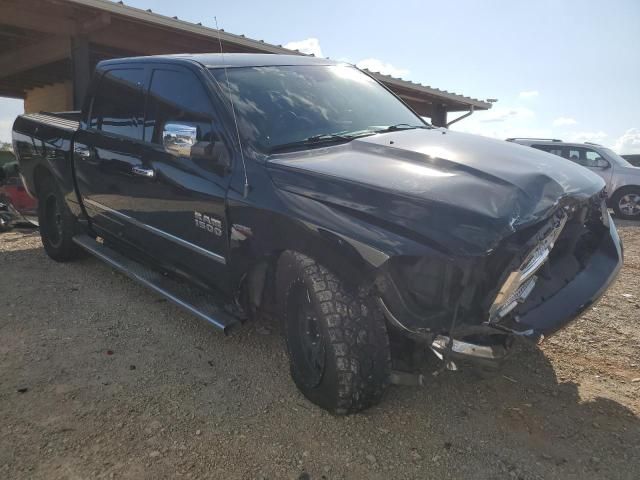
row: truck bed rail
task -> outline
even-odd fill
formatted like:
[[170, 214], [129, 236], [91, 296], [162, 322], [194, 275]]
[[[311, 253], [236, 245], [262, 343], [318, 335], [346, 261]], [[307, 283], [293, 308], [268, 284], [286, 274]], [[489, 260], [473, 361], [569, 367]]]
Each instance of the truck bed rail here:
[[65, 130], [74, 131], [79, 128], [79, 122], [71, 119], [61, 117], [54, 114], [46, 113], [34, 113], [22, 115], [23, 118], [46, 124], [60, 128]]

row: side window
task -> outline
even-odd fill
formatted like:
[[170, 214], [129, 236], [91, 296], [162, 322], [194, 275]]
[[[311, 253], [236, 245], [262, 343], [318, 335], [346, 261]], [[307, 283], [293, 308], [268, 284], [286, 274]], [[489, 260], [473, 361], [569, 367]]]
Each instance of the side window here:
[[586, 166], [594, 168], [602, 168], [608, 164], [608, 161], [603, 158], [599, 153], [594, 150], [589, 149], [585, 149], [585, 154]]
[[602, 162], [606, 162], [599, 153], [592, 149], [583, 147], [569, 147], [567, 150], [567, 158], [583, 166], [590, 168], [602, 168]]
[[562, 148], [558, 146], [552, 145], [532, 145], [534, 149], [535, 148], [555, 155], [562, 156]]
[[91, 110], [90, 127], [106, 132], [138, 140], [142, 140], [144, 116], [144, 100], [143, 87], [145, 74], [144, 69], [134, 69], [114, 69], [105, 73], [99, 83]]
[[200, 80], [192, 72], [164, 69], [156, 69], [153, 73], [149, 90], [144, 137], [146, 141], [157, 144], [161, 144], [165, 125], [172, 124], [189, 125], [197, 128], [197, 141], [216, 141], [214, 130], [212, 107], [210, 100]]
[[585, 166], [581, 160], [580, 155], [580, 150], [576, 148], [567, 148], [565, 154], [566, 158], [567, 158], [575, 163]]

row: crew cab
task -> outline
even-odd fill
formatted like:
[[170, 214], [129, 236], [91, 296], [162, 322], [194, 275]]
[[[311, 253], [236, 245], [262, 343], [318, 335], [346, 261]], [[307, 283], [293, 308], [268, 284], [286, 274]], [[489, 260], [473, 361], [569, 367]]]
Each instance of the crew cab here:
[[456, 369], [469, 360], [494, 366], [505, 360], [515, 339], [537, 342], [569, 323], [602, 294], [621, 268], [623, 250], [607, 209], [603, 180], [584, 168], [530, 148], [430, 126], [383, 85], [351, 65], [303, 56], [236, 54], [201, 54], [114, 59], [98, 63], [82, 112], [26, 114], [16, 118], [12, 137], [27, 190], [38, 199], [42, 243], [50, 258], [68, 262], [85, 250], [226, 332], [246, 321], [281, 320], [293, 379], [306, 398], [337, 415], [357, 412], [379, 402], [388, 384], [419, 378], [421, 356], [432, 353], [442, 360], [441, 368]]

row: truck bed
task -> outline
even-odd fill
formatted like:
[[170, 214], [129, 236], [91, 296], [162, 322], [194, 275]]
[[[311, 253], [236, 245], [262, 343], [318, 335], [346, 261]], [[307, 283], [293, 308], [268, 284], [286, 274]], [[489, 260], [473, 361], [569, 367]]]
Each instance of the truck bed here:
[[70, 199], [75, 197], [73, 177], [73, 141], [76, 132], [79, 128], [80, 112], [65, 112], [55, 113], [43, 112], [18, 116], [13, 126], [13, 141], [16, 155], [25, 187], [32, 196], [37, 196], [37, 178], [40, 171], [48, 171], [55, 176], [65, 196]]

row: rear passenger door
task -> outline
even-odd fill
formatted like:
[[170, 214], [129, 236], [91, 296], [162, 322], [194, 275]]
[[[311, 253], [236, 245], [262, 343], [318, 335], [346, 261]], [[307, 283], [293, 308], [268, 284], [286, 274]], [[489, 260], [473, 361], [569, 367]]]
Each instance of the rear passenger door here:
[[146, 68], [126, 65], [110, 67], [98, 78], [86, 126], [77, 132], [74, 142], [74, 163], [78, 189], [82, 197], [86, 211], [97, 233], [121, 237], [125, 234], [131, 205], [129, 193], [136, 180], [134, 172], [142, 164], [143, 152], [144, 110], [144, 91], [146, 84]]
[[130, 200], [129, 211], [134, 220], [130, 238], [139, 248], [183, 274], [205, 283], [223, 286], [227, 251], [226, 195], [231, 170], [212, 160], [194, 157], [189, 154], [170, 151], [163, 145], [164, 138], [180, 131], [195, 133], [197, 142], [224, 142], [222, 125], [215, 111], [212, 95], [202, 73], [179, 65], [154, 65], [151, 69], [147, 95], [142, 166], [149, 176], [139, 176], [128, 187]]

